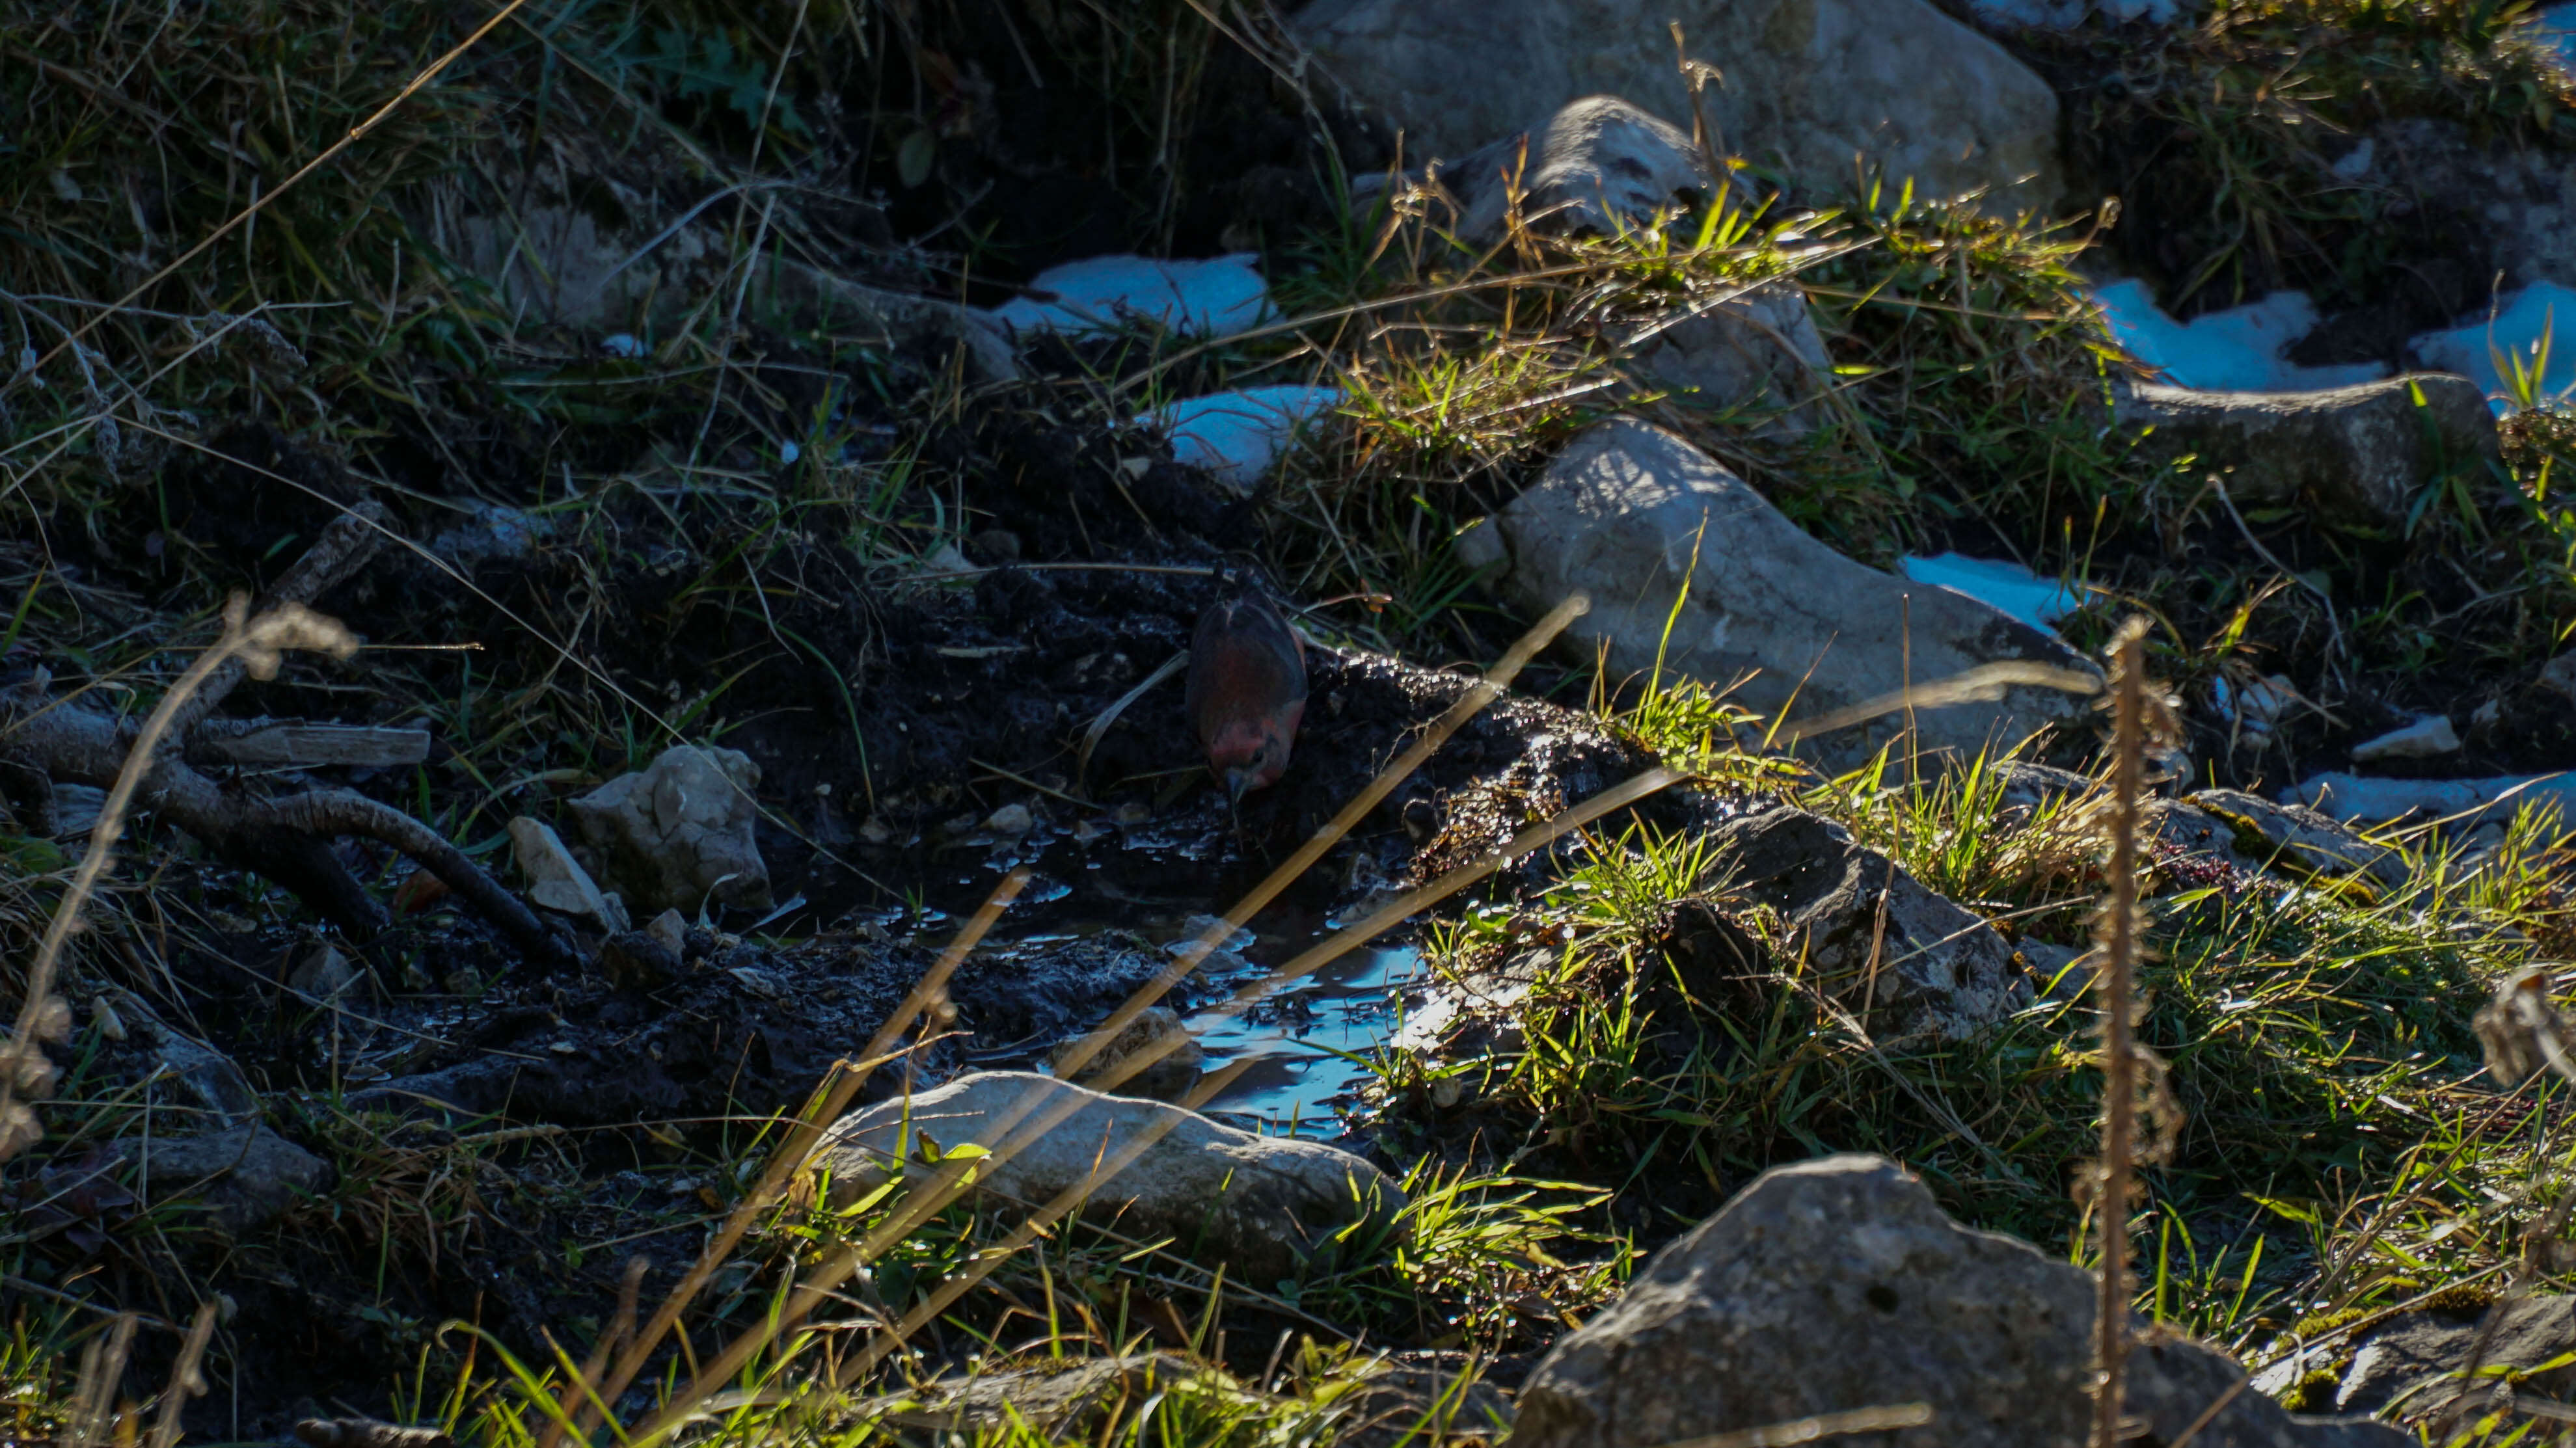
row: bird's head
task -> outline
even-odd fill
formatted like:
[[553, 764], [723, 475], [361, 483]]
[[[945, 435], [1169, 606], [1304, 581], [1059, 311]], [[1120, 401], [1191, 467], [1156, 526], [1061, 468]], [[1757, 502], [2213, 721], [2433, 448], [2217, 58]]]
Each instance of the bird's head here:
[[1274, 717], [1230, 720], [1207, 747], [1211, 769], [1224, 781], [1230, 800], [1238, 803], [1244, 794], [1276, 783], [1287, 767], [1296, 721]]

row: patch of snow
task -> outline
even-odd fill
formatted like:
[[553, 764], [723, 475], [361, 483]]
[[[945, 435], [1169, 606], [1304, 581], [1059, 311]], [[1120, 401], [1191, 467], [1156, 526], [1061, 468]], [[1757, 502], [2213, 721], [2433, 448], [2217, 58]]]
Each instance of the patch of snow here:
[[1242, 253], [1204, 260], [1165, 261], [1126, 255], [1106, 256], [1060, 265], [1040, 273], [1026, 288], [1032, 294], [1016, 297], [994, 309], [992, 316], [1021, 331], [1056, 330], [1079, 336], [1114, 330], [1135, 320], [1149, 320], [1175, 331], [1225, 337], [1250, 329], [1271, 316], [1265, 279], [1252, 265], [1256, 254]]
[[2492, 396], [2505, 391], [2504, 371], [2499, 365], [2499, 356], [2519, 359], [2527, 366], [2535, 359], [2537, 347], [2545, 337], [2548, 342], [2548, 365], [2540, 381], [2543, 393], [2563, 394], [2576, 385], [2576, 290], [2554, 283], [2538, 282], [2500, 298], [2492, 321], [2481, 316], [2458, 328], [2418, 335], [2411, 345], [2425, 365], [2469, 376]]
[[2432, 757], [2457, 751], [2462, 745], [2446, 715], [2422, 715], [2410, 724], [2354, 746], [2350, 755], [2356, 763], [2373, 763], [2396, 759]]
[[2346, 822], [2383, 823], [2417, 815], [2448, 820], [2459, 826], [2512, 819], [2521, 809], [2557, 809], [2562, 820], [2576, 820], [2576, 778], [2563, 774], [2538, 776], [2443, 780], [2373, 778], [2330, 772], [2281, 793], [2283, 803], [2305, 804]]
[[1268, 470], [1297, 427], [1336, 406], [1344, 397], [1338, 388], [1280, 384], [1175, 401], [1137, 420], [1168, 432], [1178, 462], [1208, 470], [1237, 490], [1248, 489]]
[[1977, 559], [1951, 552], [1929, 557], [1908, 555], [1899, 560], [1899, 572], [1910, 581], [1947, 588], [1976, 599], [2044, 631], [2081, 605], [2082, 595], [2060, 580], [2040, 578], [2029, 569], [2012, 561]]
[[2322, 389], [2375, 380], [2387, 371], [2377, 362], [2310, 368], [2287, 362], [2282, 353], [2316, 326], [2320, 314], [2304, 292], [2275, 291], [2257, 302], [2178, 323], [2162, 311], [2143, 282], [2132, 279], [2101, 286], [2093, 293], [2116, 340], [2142, 362], [2164, 374], [2176, 386], [2205, 391], [2290, 391]]
[[2295, 689], [2286, 678], [2276, 675], [2255, 679], [2240, 690], [2223, 676], [2212, 685], [2212, 703], [2221, 716], [2232, 721], [2244, 735], [2254, 738], [2268, 737], [2290, 705], [2298, 699]]
[[643, 359], [647, 354], [647, 348], [634, 334], [621, 332], [606, 336], [601, 343], [601, 350], [610, 357], [628, 360]]
[[2562, 64], [2572, 71], [2576, 71], [2576, 3], [2563, 3], [2546, 7], [2538, 12], [2534, 22], [2534, 37], [2555, 50]]

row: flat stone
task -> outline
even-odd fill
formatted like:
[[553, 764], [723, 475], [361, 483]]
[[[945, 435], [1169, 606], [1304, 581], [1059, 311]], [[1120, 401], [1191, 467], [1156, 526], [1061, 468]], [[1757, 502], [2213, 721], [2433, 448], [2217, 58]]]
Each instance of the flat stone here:
[[[2386, 1414], [2412, 1422], [2446, 1407], [2462, 1387], [2457, 1377], [2483, 1342], [2482, 1362], [2486, 1367], [2537, 1368], [2576, 1351], [2576, 1296], [2542, 1295], [2508, 1300], [2469, 1315], [2411, 1311], [2365, 1332], [2335, 1394], [2338, 1412]], [[2515, 1386], [2522, 1391], [2564, 1401], [2576, 1388], [2576, 1367], [2564, 1365], [2521, 1379]]]
[[830, 1172], [833, 1204], [846, 1205], [885, 1181], [899, 1157], [907, 1180], [924, 1181], [939, 1171], [925, 1160], [925, 1139], [944, 1153], [969, 1143], [994, 1148], [1003, 1133], [1026, 1121], [1054, 1121], [1032, 1143], [1002, 1164], [978, 1166], [973, 1191], [1004, 1207], [1035, 1207], [1088, 1180], [1096, 1169], [1154, 1131], [1162, 1133], [1116, 1176], [1093, 1187], [1086, 1213], [1143, 1239], [1173, 1236], [1178, 1251], [1265, 1289], [1338, 1250], [1337, 1235], [1358, 1223], [1390, 1221], [1406, 1200], [1396, 1183], [1363, 1158], [1313, 1141], [1240, 1132], [1169, 1104], [1107, 1095], [1032, 1072], [973, 1073], [937, 1089], [869, 1107], [836, 1122], [809, 1163]]
[[2494, 421], [2481, 388], [2465, 378], [2442, 373], [2415, 373], [2336, 389], [2291, 393], [2206, 392], [2156, 385], [2135, 385], [2116, 398], [2112, 418], [2125, 433], [2142, 434], [2138, 446], [2145, 457], [2191, 460], [2193, 483], [2206, 474], [2221, 477], [2238, 508], [2305, 508], [2327, 521], [2380, 529], [2402, 524], [2424, 486], [2444, 467], [2502, 462]]
[[526, 883], [528, 899], [538, 907], [590, 923], [596, 930], [623, 931], [628, 921], [621, 904], [604, 893], [552, 827], [525, 815], [512, 818], [507, 827], [513, 846], [513, 860]]
[[[1644, 676], [1657, 667], [1728, 691], [1731, 701], [1771, 717], [1795, 707], [1791, 724], [1997, 663], [2031, 664], [2098, 687], [2099, 668], [2057, 638], [1954, 590], [1915, 584], [1854, 562], [1806, 534], [1750, 486], [1680, 437], [1633, 419], [1614, 419], [1585, 430], [1526, 493], [1458, 538], [1455, 549], [1469, 565], [1491, 570], [1494, 591], [1532, 617], [1581, 590], [1593, 605], [1564, 635], [1571, 650], [1588, 662], [1605, 646], [1612, 676]], [[2092, 731], [2094, 718], [2087, 695], [2015, 683], [1910, 711], [1916, 747], [1965, 760], [2051, 729]], [[1895, 708], [1800, 745], [1832, 766], [1856, 765], [1906, 733], [1909, 711]]]
[[1818, 987], [1849, 1010], [1903, 1035], [1924, 1032], [1960, 1038], [2033, 1002], [2033, 984], [2008, 942], [1986, 922], [1927, 888], [1881, 853], [1859, 846], [1842, 826], [1815, 814], [1785, 806], [1720, 824], [1709, 833], [1709, 843], [1732, 864], [1735, 893], [1779, 911], [1793, 932], [1788, 952], [1803, 959]]
[[2446, 715], [2425, 715], [2408, 725], [2375, 737], [2353, 747], [2351, 754], [2355, 763], [2372, 764], [2395, 760], [2428, 758], [2456, 752], [2462, 744]]
[[2236, 833], [2239, 851], [2263, 865], [2281, 865], [2298, 874], [2340, 879], [2358, 877], [2387, 890], [2402, 887], [2411, 875], [2405, 860], [2391, 847], [2374, 844], [2329, 816], [2304, 806], [2274, 803], [2240, 790], [2199, 790], [2184, 802], [2228, 823]]
[[337, 1175], [326, 1161], [261, 1125], [247, 1124], [193, 1137], [120, 1140], [115, 1147], [123, 1159], [140, 1161], [146, 1202], [184, 1201], [203, 1209], [214, 1224], [236, 1236], [259, 1230], [298, 1202], [328, 1190]]

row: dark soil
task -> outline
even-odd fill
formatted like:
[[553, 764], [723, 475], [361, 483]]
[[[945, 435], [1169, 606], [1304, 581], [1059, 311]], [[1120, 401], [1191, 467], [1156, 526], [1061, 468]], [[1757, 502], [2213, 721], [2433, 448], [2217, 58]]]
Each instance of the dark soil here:
[[[178, 1219], [165, 1258], [132, 1257], [114, 1232], [57, 1230], [26, 1269], [45, 1282], [105, 1271], [131, 1280], [123, 1300], [209, 1289], [233, 1296], [241, 1387], [196, 1408], [204, 1432], [268, 1433], [324, 1404], [380, 1411], [445, 1319], [475, 1322], [524, 1355], [543, 1353], [538, 1331], [605, 1312], [629, 1254], [648, 1257], [647, 1296], [669, 1287], [738, 1185], [707, 1175], [865, 1043], [964, 915], [1015, 865], [1035, 879], [955, 985], [955, 1034], [910, 1060], [916, 1082], [975, 1066], [1027, 1065], [1098, 1020], [1161, 967], [1164, 955], [1115, 926], [1218, 911], [1331, 815], [1465, 689], [1467, 680], [1364, 653], [1312, 649], [1309, 711], [1288, 776], [1232, 813], [1200, 763], [1173, 678], [1134, 701], [1081, 766], [1073, 745], [1088, 723], [1183, 646], [1213, 578], [1144, 568], [1216, 569], [1227, 557], [1208, 540], [1237, 505], [1163, 459], [1134, 476], [1117, 468], [1117, 438], [989, 421], [962, 448], [992, 509], [977, 552], [1021, 558], [955, 583], [908, 583], [870, 570], [827, 521], [782, 539], [715, 502], [684, 500], [685, 544], [640, 502], [608, 501], [586, 541], [386, 498], [417, 551], [392, 549], [321, 604], [379, 647], [347, 666], [302, 662], [233, 696], [228, 712], [419, 722], [421, 705], [470, 698], [474, 707], [426, 716], [439, 740], [430, 766], [336, 780], [438, 820], [483, 795], [450, 728], [500, 729], [513, 715], [476, 680], [548, 678], [580, 708], [614, 711], [612, 688], [667, 708], [672, 686], [735, 675], [716, 728], [761, 766], [762, 848], [785, 911], [761, 926], [781, 947], [700, 926], [677, 960], [589, 937], [583, 971], [547, 975], [523, 967], [489, 927], [445, 900], [370, 940], [340, 940], [368, 975], [338, 1017], [280, 986], [315, 938], [255, 880], [197, 862], [164, 873], [164, 885], [201, 923], [172, 943], [172, 1023], [238, 1062], [279, 1130], [338, 1164], [334, 1193], [237, 1243]], [[1651, 762], [1584, 714], [1510, 697], [1486, 709], [1299, 883], [1279, 909], [1311, 921], [1465, 859]], [[151, 594], [177, 550], [252, 589], [274, 577], [340, 504], [371, 491], [337, 465], [253, 424], [221, 435], [242, 465], [182, 462], [163, 475], [157, 551], [130, 520], [94, 539], [89, 565], [106, 581]], [[85, 1095], [134, 1090], [184, 1110], [139, 1039], [98, 1051], [82, 1068]], [[502, 809], [547, 817], [570, 784], [513, 794]], [[345, 848], [363, 879], [403, 879], [379, 852]], [[1239, 981], [1192, 979], [1171, 1000], [1184, 1010]], [[190, 847], [147, 826], [136, 847], [186, 861]], [[1030, 828], [1003, 834], [987, 822], [1004, 805], [1026, 806]], [[1543, 878], [1544, 858], [1491, 887], [1507, 892]], [[90, 1228], [131, 1217], [131, 1203], [97, 1205]], [[472, 656], [400, 649], [478, 641]], [[759, 1299], [747, 1278], [716, 1314]]]

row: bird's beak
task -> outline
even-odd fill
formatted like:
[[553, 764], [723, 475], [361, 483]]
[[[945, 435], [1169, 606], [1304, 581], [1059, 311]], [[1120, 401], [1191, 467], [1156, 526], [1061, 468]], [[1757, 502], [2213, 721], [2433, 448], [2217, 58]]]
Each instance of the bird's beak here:
[[1239, 768], [1230, 768], [1224, 772], [1224, 782], [1227, 792], [1230, 806], [1238, 806], [1242, 795], [1246, 792], [1249, 782], [1249, 773]]

